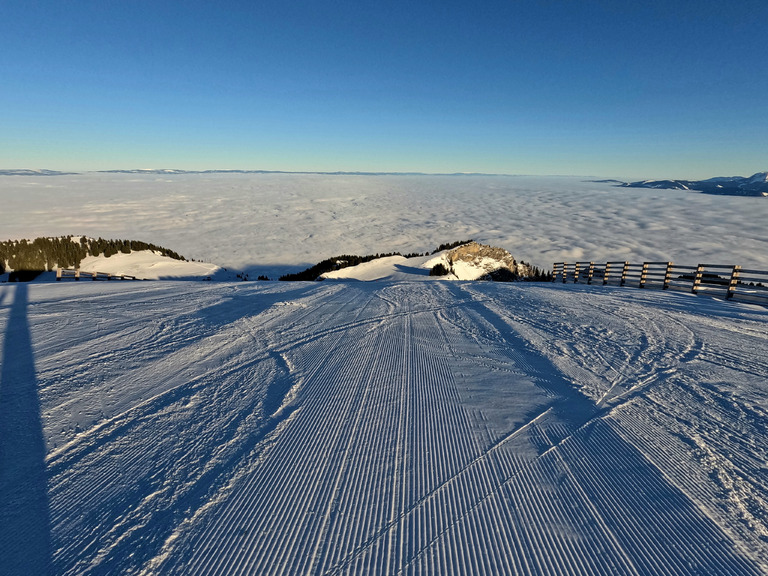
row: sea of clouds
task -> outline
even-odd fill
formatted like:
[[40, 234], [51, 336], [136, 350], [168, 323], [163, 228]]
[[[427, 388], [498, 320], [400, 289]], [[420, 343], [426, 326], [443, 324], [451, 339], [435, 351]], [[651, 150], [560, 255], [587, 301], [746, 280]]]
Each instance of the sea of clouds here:
[[515, 257], [549, 269], [553, 262], [585, 260], [673, 261], [682, 264], [739, 264], [768, 270], [768, 199], [709, 195], [689, 191], [624, 188], [574, 177], [343, 175], [303, 174], [181, 174], [177, 175], [86, 173], [62, 176], [0, 176], [0, 239], [71, 235], [124, 239], [136, 239], [161, 245], [192, 258], [271, 277], [300, 269], [336, 254], [426, 251], [446, 242], [470, 238], [508, 249]]

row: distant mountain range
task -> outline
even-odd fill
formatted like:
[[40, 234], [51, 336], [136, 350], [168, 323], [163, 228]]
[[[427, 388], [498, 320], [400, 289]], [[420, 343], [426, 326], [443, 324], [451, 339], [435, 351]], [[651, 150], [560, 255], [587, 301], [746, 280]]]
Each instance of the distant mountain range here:
[[[663, 189], [691, 190], [709, 194], [757, 197], [768, 196], [768, 172], [760, 172], [748, 177], [735, 176], [729, 177], [717, 177], [704, 180], [647, 180], [632, 182], [626, 182], [611, 179], [595, 180], [593, 182], [611, 183], [621, 187]], [[172, 169], [123, 169], [95, 171], [99, 173], [160, 175], [211, 174], [305, 174], [328, 175], [393, 176], [504, 176], [499, 174], [469, 172], [449, 173], [340, 171], [331, 172], [315, 171], [244, 170], [236, 169], [189, 170]], [[42, 169], [0, 169], [0, 176], [50, 176], [75, 175], [79, 173]]]
[[[208, 174], [306, 174], [329, 175], [349, 175], [382, 176], [386, 175], [407, 176], [498, 176], [500, 174], [492, 174], [472, 172], [446, 173], [400, 172], [375, 172], [353, 171], [333, 171], [329, 172], [317, 171], [294, 171], [223, 169], [199, 170], [165, 169], [117, 169], [109, 170], [94, 171], [98, 173], [136, 174], [161, 175]], [[65, 172], [43, 169], [0, 169], [0, 175], [13, 176], [52, 176], [80, 174], [75, 172]]]
[[203, 170], [156, 169], [132, 169], [128, 170], [107, 170], [98, 172], [105, 173], [153, 174], [271, 174], [307, 174], [330, 175], [354, 175], [377, 176], [387, 175], [408, 176], [420, 176], [424, 175], [439, 176], [494, 176], [497, 174], [471, 173], [441, 173], [441, 174], [417, 172], [377, 172], [355, 171], [295, 171], [261, 170], [221, 169]]
[[768, 172], [760, 172], [748, 177], [717, 177], [705, 180], [694, 181], [688, 180], [647, 180], [627, 183], [615, 180], [603, 180], [599, 182], [613, 182], [622, 187], [664, 189], [692, 190], [709, 194], [747, 196], [755, 197], [768, 196]]
[[50, 176], [71, 175], [78, 174], [74, 172], [65, 172], [43, 169], [0, 169], [0, 175], [15, 176]]

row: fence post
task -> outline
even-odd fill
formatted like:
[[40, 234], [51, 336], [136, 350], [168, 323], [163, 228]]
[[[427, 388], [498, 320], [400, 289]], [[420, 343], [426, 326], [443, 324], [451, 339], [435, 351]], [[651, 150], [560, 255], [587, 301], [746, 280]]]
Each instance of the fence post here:
[[574, 283], [578, 283], [579, 279], [580, 271], [580, 263], [576, 261], [574, 271]]
[[567, 280], [567, 262], [565, 262], [563, 263], [563, 267], [562, 282], [565, 284]]
[[555, 282], [557, 274], [558, 268], [559, 263], [553, 263], [552, 272], [552, 282]]
[[74, 277], [76, 281], [79, 281], [80, 279], [80, 270], [76, 268]]
[[594, 262], [590, 260], [589, 264], [588, 273], [587, 283], [591, 286], [592, 282], [594, 271]]
[[626, 276], [627, 276], [630, 263], [627, 261], [625, 261], [623, 266], [621, 278], [620, 282], [620, 286], [625, 286], [626, 280]]
[[606, 262], [605, 268], [604, 270], [603, 285], [607, 285], [608, 283], [609, 276], [610, 270], [610, 262]]
[[56, 275], [56, 280], [59, 281], [61, 280], [62, 276], [61, 268], [57, 268]]
[[644, 262], [642, 268], [639, 284], [639, 288], [645, 288], [646, 279], [647, 279], [648, 262]]
[[673, 264], [672, 262], [668, 262], [667, 265], [664, 278], [663, 289], [664, 290], [668, 289], [671, 278], [671, 272]]
[[726, 297], [727, 299], [731, 299], [739, 282], [739, 279], [741, 267], [740, 265], [735, 265], [733, 268]]
[[699, 286], [700, 286], [703, 274], [703, 265], [699, 264], [696, 269], [692, 291], [695, 294], [697, 294]]

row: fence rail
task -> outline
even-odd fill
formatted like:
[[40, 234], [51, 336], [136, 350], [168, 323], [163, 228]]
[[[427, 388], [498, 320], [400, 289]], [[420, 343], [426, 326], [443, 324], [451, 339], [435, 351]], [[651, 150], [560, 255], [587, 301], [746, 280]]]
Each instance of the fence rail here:
[[553, 282], [594, 284], [620, 286], [631, 286], [643, 289], [656, 289], [682, 291], [687, 291], [697, 294], [703, 293], [728, 299], [760, 304], [768, 307], [768, 271], [749, 269], [744, 269], [739, 265], [699, 264], [695, 266], [687, 265], [678, 265], [671, 262], [654, 262], [632, 263], [625, 261], [615, 261], [597, 264], [592, 261], [580, 261], [572, 263], [560, 262], [553, 265]]
[[56, 275], [56, 280], [60, 281], [64, 279], [72, 279], [78, 281], [82, 279], [100, 280], [104, 281], [119, 280], [136, 280], [136, 276], [124, 275], [117, 275], [101, 272], [87, 272], [74, 269], [62, 269], [58, 268]]

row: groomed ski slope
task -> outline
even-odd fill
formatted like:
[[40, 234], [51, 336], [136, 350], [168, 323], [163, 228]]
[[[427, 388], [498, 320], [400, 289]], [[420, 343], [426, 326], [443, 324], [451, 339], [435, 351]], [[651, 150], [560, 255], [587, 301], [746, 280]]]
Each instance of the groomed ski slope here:
[[54, 574], [592, 574], [744, 575], [768, 573], [768, 310], [683, 294], [603, 287], [442, 282], [409, 283], [86, 283], [0, 286], [1, 371], [0, 376], [0, 547], [5, 573], [44, 573], [49, 562]]

